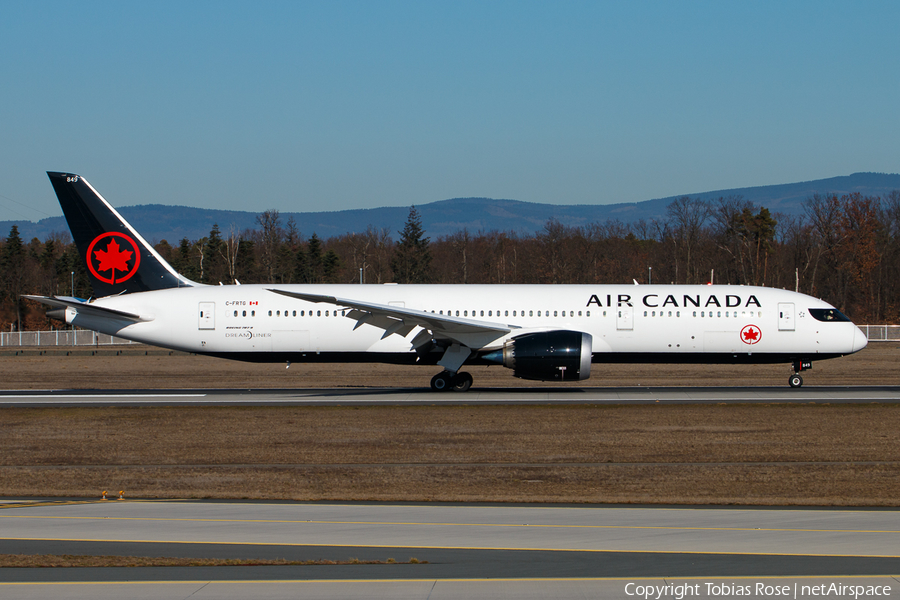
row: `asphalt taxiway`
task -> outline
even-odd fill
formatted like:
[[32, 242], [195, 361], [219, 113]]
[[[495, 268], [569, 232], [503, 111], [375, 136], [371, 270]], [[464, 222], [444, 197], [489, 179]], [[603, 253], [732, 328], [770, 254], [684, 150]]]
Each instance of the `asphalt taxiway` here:
[[851, 387], [812, 386], [795, 389], [785, 387], [626, 387], [604, 388], [581, 387], [537, 388], [498, 388], [474, 389], [464, 393], [436, 393], [427, 389], [371, 388], [298, 389], [278, 390], [49, 390], [0, 392], [0, 406], [36, 407], [43, 406], [145, 406], [151, 405], [218, 406], [252, 405], [263, 406], [369, 405], [506, 404], [632, 404], [667, 403], [690, 404], [747, 403], [900, 403], [900, 387], [891, 386]]
[[[0, 597], [256, 597], [363, 597], [462, 598], [486, 595], [494, 597], [628, 597], [625, 584], [668, 585], [679, 579], [690, 584], [751, 585], [768, 581], [786, 585], [840, 581], [900, 588], [893, 576], [900, 573], [900, 510], [713, 508], [678, 508], [498, 505], [170, 501], [9, 501], [0, 502], [0, 553], [27, 553], [224, 558], [264, 558], [405, 561], [411, 556], [428, 564], [132, 568], [0, 569]], [[714, 588], [694, 597], [714, 597]]]

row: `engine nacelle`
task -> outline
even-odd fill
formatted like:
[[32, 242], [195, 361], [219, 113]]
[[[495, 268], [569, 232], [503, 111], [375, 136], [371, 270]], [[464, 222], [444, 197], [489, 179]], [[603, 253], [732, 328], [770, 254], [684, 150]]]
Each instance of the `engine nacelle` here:
[[[502, 350], [502, 364], [506, 367], [514, 370], [514, 376], [525, 379], [548, 381], [574, 381], [588, 379], [590, 375], [592, 352], [592, 336], [587, 333], [565, 330], [536, 332], [524, 334], [506, 342]], [[500, 363], [501, 352], [497, 351], [483, 358]]]

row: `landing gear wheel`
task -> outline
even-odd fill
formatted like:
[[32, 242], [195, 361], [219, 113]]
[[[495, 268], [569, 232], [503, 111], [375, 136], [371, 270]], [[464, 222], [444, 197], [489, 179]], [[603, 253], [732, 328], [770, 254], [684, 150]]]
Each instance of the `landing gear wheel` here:
[[434, 376], [431, 381], [431, 389], [436, 392], [443, 392], [448, 391], [451, 387], [452, 376], [448, 371], [444, 371]]
[[793, 374], [789, 379], [789, 383], [790, 387], [794, 388], [798, 388], [802, 386], [803, 382], [802, 377], [798, 374]]
[[452, 382], [453, 390], [457, 392], [465, 392], [469, 390], [473, 382], [472, 376], [469, 373], [461, 372], [452, 378]]

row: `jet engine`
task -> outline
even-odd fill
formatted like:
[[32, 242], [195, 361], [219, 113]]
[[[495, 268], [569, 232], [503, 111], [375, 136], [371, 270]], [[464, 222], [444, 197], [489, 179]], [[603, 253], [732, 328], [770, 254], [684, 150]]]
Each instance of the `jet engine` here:
[[555, 381], [574, 381], [588, 379], [590, 375], [592, 352], [592, 335], [582, 332], [563, 330], [528, 333], [518, 336], [506, 342], [503, 349], [486, 354], [482, 358], [490, 362], [498, 363], [513, 370], [516, 377], [532, 380]]

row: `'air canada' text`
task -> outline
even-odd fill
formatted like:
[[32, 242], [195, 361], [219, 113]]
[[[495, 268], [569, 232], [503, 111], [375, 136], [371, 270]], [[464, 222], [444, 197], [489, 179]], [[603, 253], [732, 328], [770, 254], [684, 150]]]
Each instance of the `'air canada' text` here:
[[[663, 308], [667, 307], [680, 308], [694, 307], [705, 308], [710, 306], [731, 308], [755, 306], [761, 308], [761, 304], [755, 295], [750, 295], [745, 299], [739, 295], [728, 294], [721, 297], [714, 294], [704, 296], [700, 294], [685, 294], [679, 295], [669, 294], [664, 297], [660, 294], [646, 294], [640, 299], [643, 306], [651, 308]], [[586, 306], [595, 305], [599, 307], [634, 306], [631, 295], [625, 294], [617, 294], [614, 299], [612, 294], [602, 295], [592, 294], [589, 299]]]

